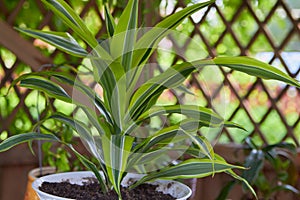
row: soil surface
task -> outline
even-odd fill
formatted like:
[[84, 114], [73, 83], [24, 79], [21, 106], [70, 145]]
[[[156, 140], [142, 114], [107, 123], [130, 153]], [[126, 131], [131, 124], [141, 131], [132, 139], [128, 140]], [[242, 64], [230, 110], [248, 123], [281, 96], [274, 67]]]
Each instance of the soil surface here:
[[[79, 200], [118, 200], [117, 194], [113, 191], [107, 192], [109, 193], [103, 194], [100, 190], [100, 184], [93, 182], [88, 182], [83, 185], [72, 184], [66, 181], [66, 182], [55, 183], [43, 182], [39, 189], [44, 192], [58, 196], [68, 198]], [[131, 190], [127, 188], [122, 188], [121, 191], [123, 200], [172, 200], [176, 199], [168, 195], [164, 194], [160, 192], [155, 191], [156, 186], [148, 184], [143, 184]]]

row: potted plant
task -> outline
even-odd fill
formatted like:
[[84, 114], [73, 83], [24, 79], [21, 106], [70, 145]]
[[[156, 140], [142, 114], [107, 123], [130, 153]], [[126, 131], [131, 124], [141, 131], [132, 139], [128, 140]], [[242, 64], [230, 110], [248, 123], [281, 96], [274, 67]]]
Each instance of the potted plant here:
[[[245, 151], [245, 155], [244, 166], [250, 170], [244, 170], [241, 176], [247, 180], [254, 188], [259, 199], [292, 199], [292, 196], [299, 196], [299, 190], [295, 188], [298, 178], [297, 166], [295, 160], [296, 148], [293, 144], [285, 142], [280, 142], [275, 144], [269, 145], [257, 146], [251, 138], [246, 138], [244, 147]], [[228, 199], [228, 195], [231, 190], [238, 183], [234, 180], [226, 184], [218, 196], [217, 200], [223, 200]], [[252, 195], [247, 193], [247, 189], [242, 196], [241, 199], [253, 199]]]
[[[58, 113], [40, 121], [42, 123], [49, 119], [59, 120], [73, 127], [87, 148], [97, 160], [96, 164], [90, 161], [76, 151], [72, 145], [60, 140], [52, 134], [41, 134], [33, 132], [13, 136], [3, 141], [0, 145], [0, 153], [20, 143], [41, 140], [58, 141], [64, 144], [74, 152], [85, 166], [94, 173], [99, 185], [97, 189], [110, 195], [111, 189], [122, 200], [122, 185], [128, 184], [131, 190], [144, 183], [160, 179], [199, 178], [212, 175], [216, 173], [225, 172], [244, 183], [251, 189], [249, 185], [245, 180], [234, 173], [232, 169], [245, 169], [239, 166], [229, 164], [221, 157], [215, 154], [212, 147], [206, 138], [197, 134], [197, 130], [203, 127], [234, 127], [244, 129], [237, 124], [227, 121], [211, 110], [200, 106], [192, 105], [156, 105], [157, 100], [164, 90], [177, 87], [195, 70], [214, 65], [226, 67], [253, 75], [261, 78], [278, 80], [294, 86], [300, 87], [297, 81], [270, 65], [248, 57], [222, 57], [178, 63], [170, 67], [165, 71], [147, 80], [138, 80], [159, 42], [180, 24], [183, 20], [202, 8], [214, 3], [213, 1], [191, 5], [165, 18], [154, 27], [149, 29], [138, 28], [137, 24], [138, 8], [138, 0], [129, 0], [117, 24], [106, 5], [104, 9], [108, 39], [98, 41], [91, 33], [80, 18], [68, 4], [62, 0], [42, 0], [47, 6], [73, 31], [88, 48], [84, 49], [69, 33], [23, 29], [17, 29], [30, 36], [46, 41], [61, 50], [75, 56], [89, 58], [95, 82], [101, 86], [100, 94], [83, 83], [80, 78], [75, 78], [68, 73], [61, 71], [50, 70], [25, 74], [15, 80], [12, 84], [20, 82], [21, 86], [41, 91], [51, 97], [76, 105], [85, 116], [78, 119], [76, 116], [71, 117]], [[164, 127], [157, 131], [146, 135], [139, 129], [151, 118], [167, 114], [180, 114], [184, 117], [177, 123]], [[165, 163], [167, 154], [171, 159], [174, 154], [186, 154], [192, 157], [183, 161]], [[67, 84], [74, 87], [73, 96], [67, 93], [60, 84]], [[179, 199], [186, 199], [188, 196], [173, 196]], [[142, 173], [137, 177], [128, 172]], [[167, 182], [167, 188], [172, 186], [173, 182]], [[155, 168], [158, 161], [161, 165]], [[88, 54], [87, 49], [92, 49]], [[51, 180], [56, 179], [52, 175]]]

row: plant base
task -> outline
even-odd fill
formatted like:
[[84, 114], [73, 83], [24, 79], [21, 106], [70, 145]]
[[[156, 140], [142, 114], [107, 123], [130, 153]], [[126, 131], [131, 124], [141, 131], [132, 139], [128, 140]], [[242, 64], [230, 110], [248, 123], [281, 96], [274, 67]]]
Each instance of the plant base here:
[[[67, 182], [54, 183], [44, 182], [40, 188], [41, 191], [54, 195], [79, 200], [93, 199], [96, 200], [118, 200], [118, 196], [116, 192], [112, 191], [105, 194], [100, 191], [100, 184], [93, 182], [82, 185], [74, 184]], [[131, 190], [127, 188], [123, 187], [121, 190], [123, 200], [174, 200], [177, 199], [167, 194], [164, 194], [155, 190], [157, 186], [148, 184], [143, 184]]]

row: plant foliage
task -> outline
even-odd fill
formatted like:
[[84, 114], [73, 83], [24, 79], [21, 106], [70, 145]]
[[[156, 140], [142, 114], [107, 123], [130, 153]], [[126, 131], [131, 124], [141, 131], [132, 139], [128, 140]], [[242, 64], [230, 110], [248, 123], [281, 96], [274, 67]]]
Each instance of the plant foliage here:
[[[117, 23], [109, 11], [109, 6], [105, 6], [106, 25], [109, 38], [105, 41], [97, 41], [82, 20], [64, 0], [41, 0], [50, 9], [77, 35], [93, 50], [88, 54], [70, 34], [58, 32], [48, 32], [26, 29], [17, 29], [28, 35], [48, 42], [65, 52], [78, 57], [88, 57], [91, 61], [94, 80], [102, 87], [103, 91], [102, 97], [78, 79], [63, 72], [55, 71], [36, 72], [23, 75], [15, 80], [13, 84], [20, 82], [21, 86], [41, 91], [53, 98], [75, 104], [85, 115], [88, 122], [58, 113], [49, 117], [67, 124], [76, 131], [88, 149], [97, 159], [106, 179], [101, 178], [95, 165], [77, 152], [70, 144], [66, 144], [77, 155], [84, 165], [94, 172], [102, 186], [102, 191], [107, 191], [110, 185], [118, 193], [121, 200], [120, 185], [125, 174], [131, 170], [146, 172], [146, 176], [131, 187], [157, 179], [171, 179], [209, 176], [221, 172], [226, 172], [235, 178], [243, 181], [251, 188], [245, 180], [235, 174], [232, 169], [241, 167], [229, 164], [213, 152], [213, 148], [205, 138], [197, 134], [197, 130], [204, 126], [213, 128], [225, 126], [243, 128], [238, 125], [227, 121], [209, 109], [198, 106], [178, 105], [159, 106], [155, 103], [164, 90], [180, 86], [187, 77], [194, 71], [201, 68], [215, 66], [223, 66], [262, 78], [279, 80], [296, 87], [300, 86], [298, 82], [270, 65], [248, 57], [223, 57], [176, 64], [160, 74], [141, 83], [138, 82], [149, 59], [160, 41], [179, 25], [183, 20], [204, 7], [211, 5], [214, 1], [194, 4], [166, 17], [154, 27], [145, 31], [139, 27], [137, 22], [138, 12], [138, 0], [129, 0], [127, 5]], [[175, 113], [181, 114], [186, 117], [176, 124], [165, 127], [144, 138], [137, 137], [134, 133], [151, 117]], [[178, 164], [170, 164], [158, 171], [149, 171], [148, 164], [152, 161], [158, 160], [169, 151], [187, 152], [193, 157]], [[27, 133], [9, 138], [0, 144], [0, 151], [6, 150], [22, 142], [26, 142], [37, 139], [44, 140], [62, 141], [50, 134]], [[70, 85], [74, 88], [73, 95], [67, 93], [60, 84]], [[185, 141], [191, 141], [188, 147]]]

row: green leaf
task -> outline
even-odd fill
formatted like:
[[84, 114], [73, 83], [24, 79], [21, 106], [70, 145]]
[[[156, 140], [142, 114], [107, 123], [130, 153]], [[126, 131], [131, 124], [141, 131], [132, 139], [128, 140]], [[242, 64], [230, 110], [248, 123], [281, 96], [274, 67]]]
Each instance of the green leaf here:
[[[230, 169], [225, 172], [233, 177], [233, 178], [242, 182], [244, 186], [245, 186], [249, 189], [256, 199], [258, 199], [256, 194], [254, 190], [247, 180], [246, 179], [242, 177], [237, 175], [232, 169]], [[215, 159], [225, 162], [226, 162], [224, 158], [216, 154], [215, 155]]]
[[135, 49], [138, 49], [142, 51], [136, 51], [135, 57], [140, 58], [133, 63], [133, 68], [140, 65], [142, 63], [146, 61], [154, 50], [150, 48], [155, 48], [159, 41], [164, 37], [173, 29], [180, 25], [183, 20], [201, 9], [213, 3], [215, 1], [207, 1], [207, 2], [195, 4], [187, 7], [167, 17], [161, 21], [152, 29], [145, 34], [138, 42]]
[[[184, 75], [180, 73], [180, 71], [170, 68], [161, 74], [152, 78], [138, 88], [131, 98], [129, 106], [129, 114], [131, 118], [135, 120], [139, 118], [141, 114], [145, 112], [155, 104], [158, 98], [165, 89], [176, 87], [182, 83], [186, 78]], [[195, 69], [190, 69], [189, 75], [193, 70]], [[186, 63], [185, 65], [189, 66], [191, 65]]]
[[243, 170], [242, 177], [244, 178], [251, 184], [253, 184], [258, 176], [259, 172], [262, 170], [264, 162], [264, 154], [261, 150], [257, 150], [256, 149], [252, 150], [249, 156], [247, 156], [245, 163], [245, 167], [247, 168], [244, 172]]
[[234, 122], [229, 121], [225, 121], [224, 124], [225, 127], [232, 128], [238, 128], [242, 130], [246, 131], [248, 130], [244, 129], [246, 128], [241, 125]]
[[145, 112], [138, 118], [137, 123], [141, 121], [154, 116], [158, 116], [164, 114], [171, 114], [176, 113], [184, 115], [190, 118], [196, 119], [200, 121], [205, 121], [209, 124], [219, 125], [223, 123], [224, 119], [210, 109], [204, 107], [193, 105], [170, 105], [166, 106], [154, 106], [150, 109]]
[[86, 26], [84, 22], [82, 20], [68, 4], [63, 0], [42, 0], [42, 2], [50, 8], [60, 19], [80, 37], [85, 41], [93, 48], [95, 48], [98, 44], [97, 40], [94, 38], [92, 34]]
[[141, 143], [134, 148], [134, 152], [142, 153], [146, 152], [152, 147], [155, 145], [160, 143], [160, 142], [165, 140], [168, 139], [172, 140], [173, 138], [175, 141], [176, 137], [179, 137], [184, 134], [182, 128], [181, 130], [179, 125], [174, 125], [176, 126], [172, 126], [164, 128], [152, 135], [153, 136], [148, 137]]
[[157, 179], [170, 179], [172, 180], [177, 179], [200, 178], [201, 178], [212, 175], [215, 173], [223, 172], [232, 169], [236, 168], [237, 169], [243, 169], [242, 167], [234, 165], [229, 164], [223, 161], [218, 160], [202, 159], [193, 158], [182, 162], [174, 166], [168, 167], [167, 167], [157, 172], [154, 172], [147, 175], [138, 181], [134, 184], [133, 184], [131, 188], [135, 187], [145, 182], [150, 181]]
[[112, 37], [114, 33], [116, 24], [115, 23], [115, 22], [111, 14], [110, 13], [107, 5], [104, 6], [105, 16], [105, 20], [107, 33], [108, 33], [110, 37]]
[[140, 73], [142, 73], [145, 62], [147, 62], [150, 57], [160, 41], [173, 29], [180, 25], [183, 20], [201, 9], [215, 2], [213, 1], [207, 1], [207, 2], [195, 4], [187, 7], [167, 17], [160, 22], [153, 28], [149, 31], [144, 34], [136, 44], [134, 49], [135, 49], [133, 56], [134, 58], [131, 66], [132, 70], [134, 67], [134, 73], [132, 73], [131, 78], [133, 81], [129, 84], [132, 91], [137, 81], [140, 76]]
[[[125, 100], [127, 99], [126, 92], [126, 77], [124, 76], [125, 72], [119, 62], [115, 61], [111, 63], [106, 63], [109, 62], [100, 58], [93, 57], [91, 60], [93, 67], [96, 79], [96, 81], [100, 83], [103, 88], [104, 92], [104, 101], [109, 109], [111, 113], [111, 119], [113, 119], [115, 123], [114, 126], [115, 128], [122, 129], [124, 121], [123, 121], [125, 113], [125, 108], [127, 104]], [[92, 53], [97, 53], [96, 51]]]
[[91, 132], [87, 126], [81, 122], [73, 118], [67, 116], [61, 113], [57, 113], [57, 114], [52, 115], [48, 118], [58, 120], [72, 127], [72, 129], [76, 131], [79, 135], [83, 142], [93, 155], [98, 158], [101, 156], [98, 154], [94, 138]]
[[[94, 107], [91, 108], [90, 103], [96, 107], [105, 118], [108, 122], [112, 124], [112, 120], [110, 114], [108, 110], [102, 101], [96, 93], [90, 88], [78, 80], [75, 80], [75, 78], [64, 72], [48, 71], [43, 71], [39, 72], [34, 72], [27, 74], [21, 76], [14, 80], [10, 86], [11, 87], [15, 85], [20, 81], [28, 80], [29, 79], [41, 78], [46, 82], [45, 86], [50, 87], [53, 83], [54, 85], [50, 91], [48, 88], [40, 87], [39, 85], [34, 87], [39, 90], [44, 92], [53, 98], [52, 92], [53, 93], [52, 89], [56, 91], [57, 90], [65, 93], [62, 88], [52, 81], [41, 77], [46, 77], [48, 78], [53, 77], [59, 81], [60, 83], [67, 84], [78, 90], [78, 92], [82, 92], [79, 94], [85, 96], [91, 102], [79, 102], [74, 99], [69, 98], [62, 97], [58, 97], [58, 99], [74, 104], [81, 107], [81, 108], [86, 107], [86, 109], [84, 109], [85, 113], [89, 116], [95, 115], [95, 111], [92, 111]], [[99, 132], [102, 132], [100, 127], [95, 124], [99, 123], [92, 123], [97, 128]], [[32, 85], [36, 85], [35, 82], [30, 81]], [[89, 117], [91, 121], [95, 121]], [[24, 87], [28, 87], [25, 84]], [[85, 110], [88, 109], [88, 111]]]
[[195, 70], [205, 67], [214, 66], [225, 66], [230, 68], [236, 70], [260, 77], [264, 78], [271, 79], [279, 80], [284, 82], [295, 86], [300, 87], [300, 85], [297, 81], [285, 74], [279, 70], [267, 64], [251, 58], [243, 57], [220, 57], [220, 58], [201, 60], [190, 62], [185, 62], [173, 66], [161, 74], [152, 78], [138, 88], [131, 99], [129, 110], [131, 116], [134, 119], [138, 118], [141, 114], [153, 106], [162, 92], [166, 89], [174, 88], [180, 85], [186, 78], [189, 75]]
[[69, 103], [72, 103], [72, 99], [71, 98], [62, 87], [55, 83], [47, 79], [43, 78], [39, 76], [33, 76], [29, 77], [26, 77], [20, 81], [20, 86], [38, 90], [46, 93], [51, 97], [59, 99]]
[[[232, 169], [228, 170], [225, 172], [230, 175], [235, 179], [241, 181], [243, 183], [244, 187], [246, 187], [250, 190], [253, 195], [254, 195], [255, 199], [258, 199], [254, 189], [252, 187], [246, 179], [237, 175]], [[225, 159], [220, 159], [223, 160]]]
[[252, 58], [242, 56], [240, 57], [219, 57], [215, 58], [212, 60], [214, 64], [222, 66], [225, 66], [235, 70], [243, 72], [253, 76], [259, 77], [265, 79], [272, 79], [281, 81], [293, 86], [300, 88], [300, 83], [296, 80], [292, 78], [278, 69], [268, 64]]
[[[103, 192], [107, 192], [108, 190], [108, 189], [105, 183], [105, 179], [103, 177], [99, 172], [99, 171], [94, 163], [93, 163], [83, 156], [78, 152], [75, 150], [71, 144], [66, 145], [73, 151], [83, 165], [88, 169], [92, 171], [95, 175], [100, 184], [101, 188]], [[106, 174], [105, 168], [102, 168], [103, 173]]]
[[102, 148], [104, 160], [107, 171], [108, 177], [118, 195], [121, 196], [120, 186], [121, 184], [122, 178], [126, 168], [127, 164], [128, 158], [130, 154], [134, 139], [135, 138], [129, 137], [131, 136], [115, 135], [107, 135], [105, 138], [105, 136], [101, 138], [102, 144]]
[[[146, 153], [148, 152], [154, 147], [161, 144], [166, 144], [162, 147], [159, 148], [161, 149], [168, 148], [167, 144], [168, 145], [172, 143], [176, 143], [180, 141], [183, 141], [188, 139], [193, 142], [193, 143], [197, 148], [201, 150], [202, 154], [213, 160], [214, 158], [214, 154], [213, 149], [209, 142], [203, 137], [199, 136], [195, 133], [188, 131], [190, 130], [194, 130], [195, 125], [191, 125], [188, 123], [192, 120], [187, 119], [187, 120], [180, 124], [181, 125], [176, 125], [164, 128], [152, 135], [148, 137], [134, 148], [133, 152], [138, 154], [133, 154], [130, 164], [131, 165], [135, 165], [136, 163], [140, 158], [134, 156], [140, 155], [139, 154], [140, 153]], [[190, 127], [186, 129], [181, 128], [185, 126]], [[198, 126], [198, 122], [197, 125], [195, 126]]]
[[291, 185], [286, 184], [282, 184], [277, 186], [273, 188], [272, 189], [272, 193], [280, 191], [287, 191], [292, 192], [298, 195], [300, 194], [300, 191], [296, 188]]
[[297, 149], [294, 144], [285, 142], [279, 142], [281, 143], [272, 144], [274, 145], [269, 145], [263, 148], [262, 150], [265, 152], [271, 151], [272, 150], [276, 148], [279, 148], [288, 150], [293, 153], [296, 153], [297, 151]]
[[22, 143], [29, 142], [33, 140], [41, 140], [56, 141], [60, 141], [55, 135], [49, 134], [44, 134], [32, 132], [28, 133], [24, 133], [16, 135], [14, 135], [8, 138], [1, 143], [0, 144], [0, 152], [6, 151], [15, 146]]
[[121, 63], [124, 68], [124, 71], [127, 72], [130, 70], [132, 61], [134, 46], [136, 38], [137, 31], [138, 9], [138, 0], [129, 0], [129, 1], [123, 12], [115, 29], [114, 37], [112, 38], [111, 45], [111, 49], [113, 49], [112, 53], [115, 59], [121, 57]]
[[223, 187], [220, 193], [216, 199], [217, 200], [225, 200], [229, 199], [227, 197], [230, 191], [232, 190], [233, 186], [235, 186], [236, 182], [237, 181], [231, 181]]
[[104, 104], [102, 100], [100, 98], [95, 92], [94, 90], [93, 90], [89, 87], [85, 85], [80, 81], [79, 80], [75, 80], [75, 78], [70, 76], [69, 74], [62, 72], [56, 72], [50, 71], [52, 72], [40, 73], [35, 73], [41, 75], [46, 74], [47, 76], [54, 77], [62, 83], [66, 83], [72, 86], [76, 89], [77, 89], [91, 101], [105, 118], [109, 123], [112, 123], [112, 120], [109, 112], [107, 108]]
[[80, 46], [77, 42], [69, 33], [59, 32], [46, 31], [42, 31], [20, 28], [15, 28], [19, 31], [29, 36], [40, 39], [52, 45], [65, 52], [74, 56], [81, 57], [86, 57], [88, 53], [87, 52], [87, 51]]

